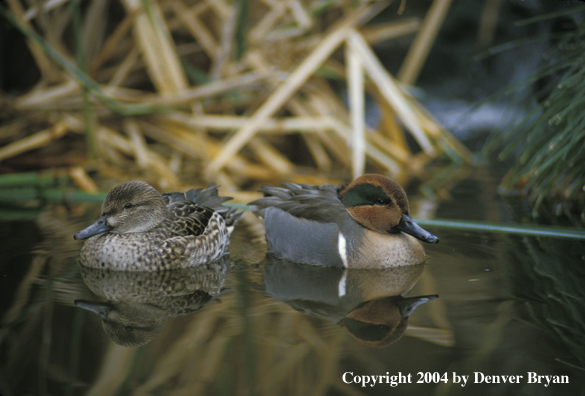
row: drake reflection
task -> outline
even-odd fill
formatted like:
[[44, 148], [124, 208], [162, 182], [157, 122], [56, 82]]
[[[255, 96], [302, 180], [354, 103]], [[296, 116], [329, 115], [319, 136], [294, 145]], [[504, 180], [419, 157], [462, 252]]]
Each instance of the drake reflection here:
[[264, 274], [267, 293], [277, 300], [284, 302], [298, 311], [323, 318], [345, 327], [354, 338], [363, 344], [379, 347], [387, 346], [400, 339], [407, 327], [409, 317], [417, 307], [429, 301], [436, 299], [439, 295], [429, 295], [413, 297], [403, 297], [415, 284], [424, 270], [424, 264], [391, 267], [382, 269], [348, 269], [314, 266], [288, 261], [269, 253]]
[[81, 266], [81, 272], [84, 282], [93, 293], [107, 300], [106, 302], [98, 302], [83, 300], [76, 300], [74, 305], [100, 315], [105, 333], [118, 345], [133, 347], [143, 345], [151, 341], [163, 330], [168, 318], [186, 315], [201, 308], [222, 292], [230, 256], [225, 256], [219, 260], [194, 267], [154, 272], [130, 271], [112, 271]]

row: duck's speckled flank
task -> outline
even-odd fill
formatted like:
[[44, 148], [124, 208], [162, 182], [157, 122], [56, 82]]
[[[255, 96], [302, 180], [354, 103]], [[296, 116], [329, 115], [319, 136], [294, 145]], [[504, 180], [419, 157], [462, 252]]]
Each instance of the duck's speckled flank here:
[[[103, 206], [109, 210], [100, 219], [107, 225], [114, 224], [109, 229], [89, 238], [83, 247], [81, 253], [81, 264], [87, 267], [118, 270], [156, 271], [165, 269], [184, 268], [197, 265], [218, 259], [227, 253], [229, 242], [228, 228], [241, 218], [242, 214], [221, 204], [230, 198], [217, 196], [217, 185], [212, 184], [206, 189], [191, 190], [186, 193], [154, 194], [152, 187], [142, 182], [128, 182], [113, 188], [114, 194], [109, 194]], [[117, 228], [125, 229], [126, 224], [132, 224], [131, 229], [141, 229], [141, 218], [147, 218], [154, 226], [139, 232], [117, 232]], [[161, 201], [166, 209], [154, 219], [149, 207], [160, 207]], [[135, 207], [140, 209], [134, 212], [130, 211]]]

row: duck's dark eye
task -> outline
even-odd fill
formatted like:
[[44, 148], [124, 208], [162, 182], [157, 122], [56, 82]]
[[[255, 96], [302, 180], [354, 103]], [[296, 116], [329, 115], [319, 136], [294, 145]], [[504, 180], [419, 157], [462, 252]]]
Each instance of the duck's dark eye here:
[[125, 209], [131, 208], [133, 205], [130, 203], [126, 203], [124, 206]]
[[380, 198], [376, 200], [376, 205], [380, 205], [383, 206], [388, 205], [391, 201], [388, 199]]

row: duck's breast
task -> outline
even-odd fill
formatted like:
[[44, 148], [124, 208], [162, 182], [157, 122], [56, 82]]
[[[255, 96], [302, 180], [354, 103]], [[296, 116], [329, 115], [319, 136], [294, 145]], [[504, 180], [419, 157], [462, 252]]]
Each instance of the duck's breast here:
[[160, 245], [165, 236], [156, 233], [144, 232], [146, 233], [136, 233], [120, 234], [106, 233], [95, 236], [87, 240], [81, 252], [81, 264], [93, 268], [108, 268], [118, 270], [155, 270], [161, 266], [162, 254], [161, 255]]
[[424, 263], [426, 259], [426, 255], [423, 247], [417, 239], [409, 235], [403, 233], [391, 234], [384, 234], [361, 227], [354, 233], [352, 238], [347, 238], [347, 249], [348, 265], [353, 268], [384, 268], [396, 266], [416, 265]]

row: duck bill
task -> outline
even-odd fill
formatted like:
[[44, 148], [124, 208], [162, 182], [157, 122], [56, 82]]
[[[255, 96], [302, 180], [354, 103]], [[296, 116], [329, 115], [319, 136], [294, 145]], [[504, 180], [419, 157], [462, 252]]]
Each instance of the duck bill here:
[[425, 295], [427, 296], [422, 296], [405, 298], [401, 301], [397, 302], [396, 304], [403, 318], [409, 317], [416, 308], [421, 305], [436, 299], [440, 296], [436, 295]]
[[74, 239], [79, 240], [86, 239], [91, 237], [111, 230], [113, 228], [108, 225], [105, 216], [101, 216], [98, 220], [91, 225], [84, 229], [78, 232], [74, 235]]
[[429, 243], [438, 243], [439, 239], [438, 237], [425, 230], [415, 223], [413, 219], [408, 215], [403, 215], [401, 220], [399, 224], [395, 228], [396, 230], [401, 231], [414, 237], [422, 241]]
[[102, 318], [106, 319], [113, 308], [107, 303], [96, 302], [84, 300], [75, 300], [74, 303], [77, 307], [99, 314]]

